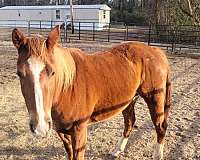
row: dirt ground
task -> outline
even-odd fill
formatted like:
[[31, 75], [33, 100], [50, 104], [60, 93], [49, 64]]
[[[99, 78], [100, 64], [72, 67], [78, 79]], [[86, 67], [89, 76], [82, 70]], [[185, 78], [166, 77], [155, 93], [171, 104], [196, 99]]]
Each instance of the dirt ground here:
[[[0, 160], [8, 159], [9, 160], [17, 159], [24, 160], [62, 160], [66, 159], [63, 145], [54, 131], [48, 139], [38, 139], [32, 136], [29, 130], [28, 123], [29, 120], [26, 108], [20, 89], [19, 81], [16, 75], [16, 62], [17, 54], [11, 42], [1, 42], [0, 49]], [[169, 55], [172, 70], [173, 88], [173, 103], [169, 120], [169, 126], [167, 131], [165, 148], [164, 149], [164, 159], [169, 160], [200, 160], [200, 58], [193, 58], [185, 56]], [[136, 115], [137, 119], [134, 131], [130, 137], [124, 154], [121, 154], [119, 159], [124, 160], [148, 160], [152, 159], [152, 153], [156, 136], [149, 114], [147, 107], [141, 98], [136, 105]], [[108, 121], [96, 124], [89, 127], [88, 141], [86, 155], [86, 160], [107, 160], [111, 159], [110, 153], [121, 136], [123, 131], [123, 119], [121, 114], [116, 117]], [[86, 50], [100, 50], [102, 46], [91, 49], [89, 44], [87, 47], [81, 46]]]

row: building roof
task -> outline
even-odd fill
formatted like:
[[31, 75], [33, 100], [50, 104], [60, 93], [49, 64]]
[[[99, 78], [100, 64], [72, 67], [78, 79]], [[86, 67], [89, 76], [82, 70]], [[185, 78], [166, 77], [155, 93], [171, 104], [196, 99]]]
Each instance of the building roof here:
[[[69, 9], [71, 7], [68, 5], [49, 5], [47, 6], [8, 6], [0, 8], [0, 10], [45, 10], [43, 9], [47, 10], [50, 9], [48, 10], [55, 9], [67, 9], [65, 8]], [[111, 10], [111, 8], [104, 4], [98, 4], [96, 5], [73, 5], [73, 8], [76, 9], [94, 9], [107, 10]]]

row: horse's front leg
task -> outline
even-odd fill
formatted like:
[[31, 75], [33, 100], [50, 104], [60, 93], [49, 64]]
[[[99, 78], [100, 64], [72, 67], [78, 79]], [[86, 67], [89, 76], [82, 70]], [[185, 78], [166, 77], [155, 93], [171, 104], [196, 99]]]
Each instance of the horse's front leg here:
[[73, 155], [73, 160], [84, 160], [85, 149], [87, 140], [87, 123], [85, 122], [81, 123], [75, 123], [73, 127], [72, 139]]
[[65, 134], [59, 131], [57, 131], [57, 132], [59, 136], [63, 142], [65, 149], [68, 155], [68, 159], [71, 160], [73, 160], [73, 153], [71, 140], [71, 136], [69, 134]]

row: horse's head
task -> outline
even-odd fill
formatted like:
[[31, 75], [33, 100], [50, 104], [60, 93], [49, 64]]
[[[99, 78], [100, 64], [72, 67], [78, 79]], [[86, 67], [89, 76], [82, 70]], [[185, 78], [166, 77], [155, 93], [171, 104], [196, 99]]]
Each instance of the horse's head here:
[[55, 72], [54, 71], [53, 50], [54, 46], [57, 42], [58, 38], [59, 38], [60, 30], [59, 26], [56, 26], [49, 34], [47, 39], [40, 36], [27, 37], [21, 32], [17, 29], [14, 29], [12, 33], [12, 40], [14, 45], [18, 50], [17, 73], [20, 79], [22, 93], [24, 97], [29, 114], [30, 118], [30, 128], [33, 133], [38, 136], [46, 136], [52, 125], [51, 113], [51, 109], [53, 101], [53, 96], [51, 88], [49, 84], [53, 81]]

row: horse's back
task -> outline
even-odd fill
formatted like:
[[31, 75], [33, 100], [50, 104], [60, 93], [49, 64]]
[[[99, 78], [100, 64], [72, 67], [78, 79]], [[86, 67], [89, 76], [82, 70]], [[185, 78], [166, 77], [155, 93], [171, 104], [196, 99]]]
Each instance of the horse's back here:
[[[124, 43], [112, 49], [112, 52], [115, 53], [122, 54], [128, 58], [131, 62], [135, 63], [139, 63], [143, 66], [141, 67], [145, 67], [155, 72], [158, 71], [163, 72], [164, 70], [168, 71], [169, 69], [169, 64], [168, 60], [164, 51], [157, 47], [155, 47], [149, 46], [141, 42], [126, 42], [128, 43]], [[144, 68], [143, 69], [144, 71]]]
[[148, 59], [155, 60], [159, 63], [163, 63], [167, 65], [168, 65], [168, 61], [166, 56], [164, 52], [164, 51], [157, 47], [155, 47], [149, 46], [142, 42], [132, 41], [134, 42], [129, 42], [123, 43], [119, 45], [118, 45], [111, 49], [111, 52], [114, 54], [122, 54], [128, 58], [129, 60], [134, 62], [137, 61]]

